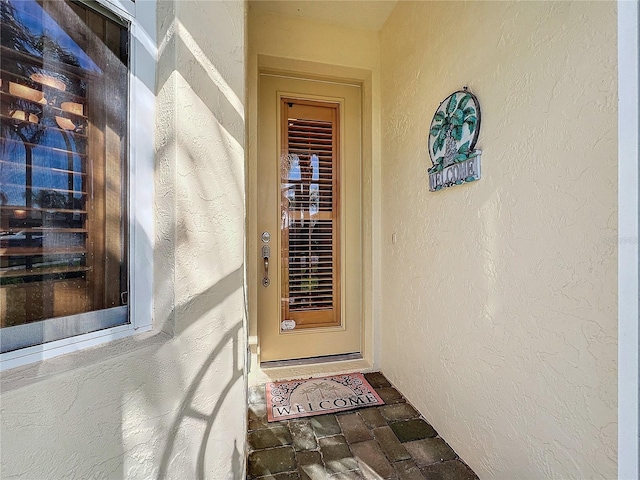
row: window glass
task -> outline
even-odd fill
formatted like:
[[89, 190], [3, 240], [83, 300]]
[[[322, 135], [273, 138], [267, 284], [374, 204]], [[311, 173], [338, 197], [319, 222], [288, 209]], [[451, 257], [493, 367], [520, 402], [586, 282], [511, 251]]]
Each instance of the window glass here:
[[341, 325], [339, 277], [340, 262], [339, 205], [339, 139], [338, 132], [339, 105], [333, 103], [283, 98], [280, 103], [283, 114], [282, 136], [283, 154], [281, 162], [281, 237], [283, 274], [281, 278], [281, 309], [284, 329], [299, 329]]
[[128, 28], [84, 4], [58, 1], [26, 0], [1, 0], [0, 93], [0, 345], [3, 352], [127, 323], [128, 259], [127, 207], [128, 101]]

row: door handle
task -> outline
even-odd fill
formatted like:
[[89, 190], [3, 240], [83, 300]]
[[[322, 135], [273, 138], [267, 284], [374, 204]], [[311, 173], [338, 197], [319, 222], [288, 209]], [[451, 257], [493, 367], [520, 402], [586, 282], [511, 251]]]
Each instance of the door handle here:
[[264, 276], [262, 280], [262, 286], [267, 287], [270, 285], [269, 272], [270, 247], [267, 245], [262, 246], [262, 255], [264, 263]]

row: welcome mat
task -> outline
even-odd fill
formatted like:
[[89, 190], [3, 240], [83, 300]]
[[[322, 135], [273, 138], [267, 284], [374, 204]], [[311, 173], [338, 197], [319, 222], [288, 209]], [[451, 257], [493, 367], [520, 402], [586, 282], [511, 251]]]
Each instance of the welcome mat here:
[[267, 409], [268, 421], [271, 422], [336, 412], [377, 405], [383, 405], [384, 402], [360, 372], [326, 377], [270, 383], [266, 384]]

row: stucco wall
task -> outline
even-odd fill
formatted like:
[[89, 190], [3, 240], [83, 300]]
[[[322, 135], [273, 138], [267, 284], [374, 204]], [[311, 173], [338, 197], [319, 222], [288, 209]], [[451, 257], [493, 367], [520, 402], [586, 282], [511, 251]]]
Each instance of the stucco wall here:
[[[614, 2], [464, 2], [400, 2], [381, 32], [383, 164], [382, 370], [482, 478], [616, 478], [617, 328], [616, 323], [617, 187], [616, 6]], [[482, 109], [482, 127], [478, 145], [483, 151], [483, 178], [477, 183], [429, 193], [427, 136], [431, 118], [441, 100], [466, 84], [478, 96]]]
[[[269, 13], [250, 7], [248, 23], [248, 111], [247, 126], [248, 130], [247, 247], [249, 259], [247, 277], [249, 305], [249, 333], [254, 352], [257, 341], [257, 288], [261, 288], [258, 276], [258, 247], [260, 233], [257, 229], [256, 205], [257, 199], [257, 121], [258, 75], [259, 69], [290, 72], [315, 78], [347, 79], [361, 82], [363, 91], [362, 190], [363, 282], [363, 343], [366, 365], [374, 365], [377, 360], [373, 355], [380, 350], [373, 346], [380, 340], [378, 323], [380, 311], [378, 288], [379, 271], [380, 205], [379, 191], [381, 139], [380, 134], [380, 66], [379, 33], [373, 30], [349, 28], [298, 17]], [[342, 368], [335, 365], [300, 371], [274, 372], [273, 375], [286, 377], [317, 374], [319, 368]], [[366, 368], [364, 362], [355, 368]]]
[[155, 310], [154, 331], [34, 365], [8, 371], [2, 375], [1, 414], [1, 477], [30, 479], [61, 478], [193, 478], [234, 479], [243, 477], [245, 425], [243, 250], [244, 208], [244, 2], [191, 2], [160, 2], [158, 9], [159, 60], [156, 141], [157, 149], [155, 185], [156, 197], [154, 292]]

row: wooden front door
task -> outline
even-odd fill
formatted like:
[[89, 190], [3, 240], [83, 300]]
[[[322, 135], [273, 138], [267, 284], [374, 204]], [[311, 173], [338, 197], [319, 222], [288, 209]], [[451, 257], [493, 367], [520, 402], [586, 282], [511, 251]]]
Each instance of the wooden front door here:
[[261, 238], [258, 254], [260, 282], [258, 300], [258, 316], [261, 362], [315, 357], [360, 352], [362, 315], [361, 298], [360, 146], [360, 86], [306, 80], [267, 74], [262, 74], [260, 80], [258, 150], [258, 225]]

